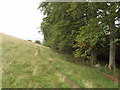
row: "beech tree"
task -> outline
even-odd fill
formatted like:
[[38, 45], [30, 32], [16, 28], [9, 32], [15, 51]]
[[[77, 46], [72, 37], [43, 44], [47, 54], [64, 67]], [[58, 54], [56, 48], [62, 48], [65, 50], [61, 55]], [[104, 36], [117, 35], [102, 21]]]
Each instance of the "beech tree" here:
[[[45, 45], [57, 50], [62, 51], [73, 54], [76, 58], [91, 58], [92, 64], [95, 64], [97, 59], [97, 55], [98, 55], [101, 53], [107, 54], [105, 53], [108, 53], [103, 50], [108, 50], [108, 41], [110, 42], [109, 44], [109, 68], [112, 69], [115, 67], [115, 59], [116, 45], [116, 41], [119, 41], [118, 37], [120, 33], [120, 29], [119, 31], [120, 26], [115, 24], [116, 20], [118, 22], [120, 19], [119, 15], [118, 15], [120, 11], [120, 4], [117, 2], [113, 2], [109, 3], [105, 2], [106, 3], [100, 2], [53, 2], [44, 2], [40, 4], [38, 8], [42, 11], [43, 11], [45, 16], [41, 25], [41, 29], [44, 35], [44, 45]], [[103, 52], [98, 52], [102, 49], [103, 51]], [[106, 32], [108, 32], [109, 35], [106, 35]]]

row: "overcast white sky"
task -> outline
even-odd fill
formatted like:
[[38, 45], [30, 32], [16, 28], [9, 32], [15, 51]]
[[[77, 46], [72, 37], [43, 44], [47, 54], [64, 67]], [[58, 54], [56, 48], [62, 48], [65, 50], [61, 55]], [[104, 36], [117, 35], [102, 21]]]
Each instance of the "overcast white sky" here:
[[36, 8], [40, 5], [38, 4], [43, 0], [0, 0], [0, 32], [1, 32], [18, 37], [23, 39], [27, 39], [40, 38], [41, 42], [43, 38], [43, 35], [39, 34], [38, 33], [39, 29], [36, 27], [39, 27], [43, 17], [42, 13], [39, 12], [41, 11]]

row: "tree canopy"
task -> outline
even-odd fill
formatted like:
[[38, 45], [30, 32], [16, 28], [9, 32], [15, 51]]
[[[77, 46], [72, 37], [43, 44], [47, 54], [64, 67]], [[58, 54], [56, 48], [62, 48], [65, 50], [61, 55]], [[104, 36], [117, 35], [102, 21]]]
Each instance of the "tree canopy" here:
[[[119, 17], [120, 11], [120, 3], [118, 2], [110, 2], [112, 3], [106, 2], [60, 2], [44, 2], [40, 4], [38, 8], [42, 11], [43, 11], [45, 16], [41, 25], [41, 29], [44, 35], [44, 45], [48, 46], [59, 51], [63, 51], [67, 53], [73, 54], [76, 58], [89, 58], [89, 54], [92, 54], [93, 50], [99, 57], [99, 55], [108, 56], [109, 52], [109, 50], [112, 55], [113, 53], [111, 52], [116, 50], [115, 49], [113, 50], [111, 48], [116, 46], [117, 42], [119, 42], [120, 40], [120, 15]], [[111, 60], [115, 59], [113, 57], [115, 56], [112, 56]], [[113, 46], [111, 47], [109, 49], [109, 46]], [[107, 34], [105, 33], [108, 32]]]

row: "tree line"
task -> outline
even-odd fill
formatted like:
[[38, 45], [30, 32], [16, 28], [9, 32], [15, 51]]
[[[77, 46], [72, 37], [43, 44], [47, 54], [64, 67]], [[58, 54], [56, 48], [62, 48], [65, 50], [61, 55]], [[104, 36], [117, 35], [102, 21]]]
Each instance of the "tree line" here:
[[85, 60], [91, 60], [93, 65], [96, 63], [97, 59], [105, 59], [103, 60], [109, 59], [109, 64], [108, 68], [111, 69], [115, 68], [116, 64], [115, 65], [116, 49], [120, 44], [120, 3], [118, 2], [43, 2], [39, 5], [38, 9], [40, 9], [44, 14], [43, 22], [41, 24], [41, 29], [44, 35], [44, 45], [56, 50], [65, 52], [73, 55], [74, 57]]

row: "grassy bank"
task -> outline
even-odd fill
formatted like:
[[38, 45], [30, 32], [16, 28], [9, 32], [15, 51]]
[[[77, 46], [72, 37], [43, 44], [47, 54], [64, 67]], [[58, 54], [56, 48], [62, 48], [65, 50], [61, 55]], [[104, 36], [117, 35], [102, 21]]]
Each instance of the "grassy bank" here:
[[[71, 88], [74, 86], [70, 85], [69, 80], [73, 83], [81, 88], [116, 88], [118, 87], [118, 83], [108, 79], [95, 71], [96, 70], [85, 68], [87, 67], [83, 67], [75, 63], [71, 62], [72, 61], [68, 58], [62, 55], [55, 52], [49, 48], [41, 45], [38, 45], [34, 43], [16, 38], [14, 37], [3, 34], [2, 35], [3, 38], [2, 43], [3, 43], [2, 46], [3, 53], [2, 57], [3, 63], [2, 62], [3, 67], [2, 82], [3, 88]], [[65, 78], [59, 76], [57, 72], [53, 69], [53, 67], [57, 70], [63, 75], [64, 75], [69, 79], [68, 81], [64, 79]], [[36, 55], [35, 56], [36, 51], [36, 49], [38, 54]]]

